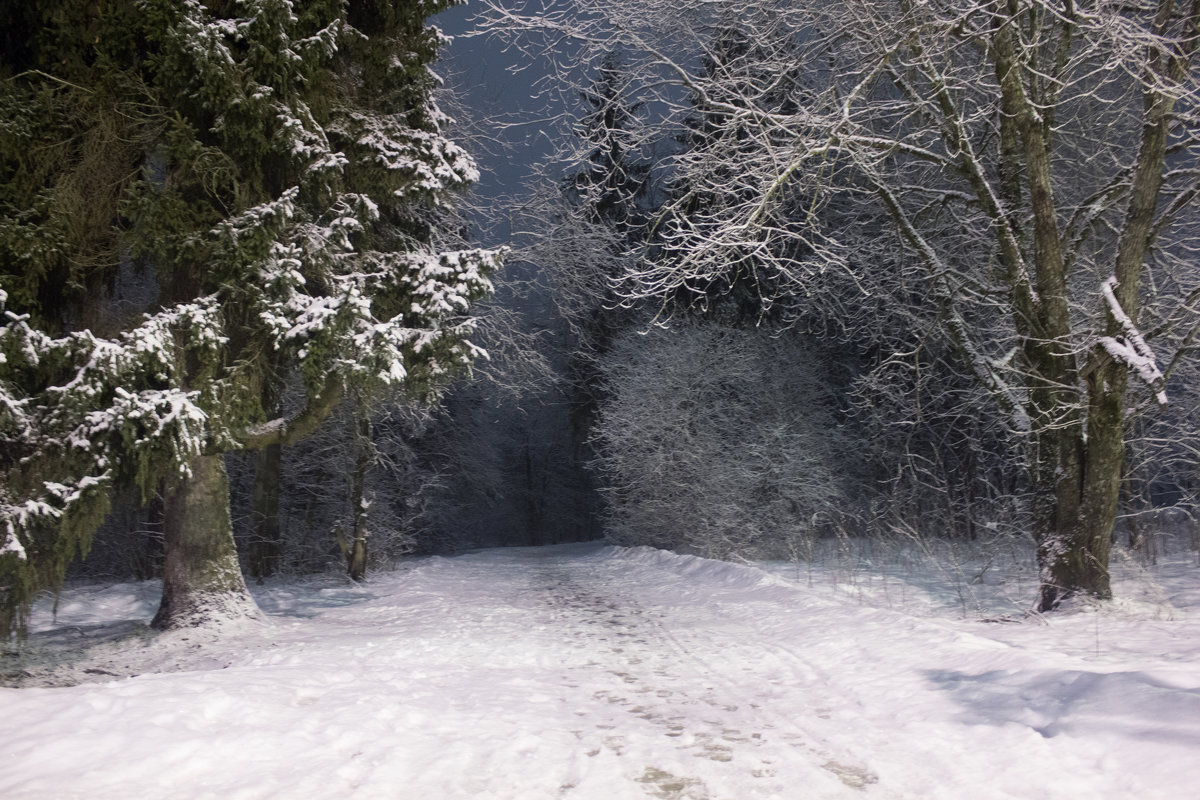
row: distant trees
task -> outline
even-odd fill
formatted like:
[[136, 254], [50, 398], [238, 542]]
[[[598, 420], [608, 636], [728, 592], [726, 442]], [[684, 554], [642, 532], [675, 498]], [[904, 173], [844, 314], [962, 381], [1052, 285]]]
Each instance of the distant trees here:
[[[132, 0], [92, 6], [64, 3], [4, 7], [2, 18], [8, 43], [0, 59], [0, 300], [6, 313], [0, 331], [0, 497], [3, 627], [19, 627], [34, 592], [55, 583], [76, 551], [84, 552], [115, 488], [135, 485], [146, 498], [166, 481], [164, 594], [156, 626], [191, 625], [220, 614], [253, 614], [233, 546], [223, 452], [292, 443], [313, 430], [349, 392], [368, 400], [382, 388], [401, 385], [416, 397], [474, 358], [469, 305], [487, 292], [498, 254], [482, 250], [442, 250], [437, 239], [439, 207], [477, 175], [470, 157], [442, 134], [446, 121], [430, 98], [435, 78], [429, 70], [442, 38], [423, 21], [446, 4], [255, 0], [237, 4]], [[264, 407], [264, 387], [280, 384], [298, 374], [307, 400], [286, 418]], [[137, 286], [140, 300], [120, 307], [113, 294]]]
[[[800, 315], [855, 340], [873, 340], [881, 318], [907, 325], [909, 342], [932, 341], [974, 385], [972, 404], [1019, 445], [1042, 581], [1038, 607], [1048, 610], [1076, 592], [1109, 597], [1108, 561], [1132, 416], [1167, 402], [1166, 383], [1195, 353], [1198, 277], [1189, 260], [1195, 242], [1197, 67], [1200, 3], [1166, 0], [1132, 5], [1024, 0], [799, 4], [621, 0], [535, 14], [492, 5], [491, 29], [522, 29], [527, 47], [571, 54], [562, 71], [597, 63], [614, 49], [623, 53], [632, 97], [656, 110], [658, 131], [679, 130], [696, 106], [722, 116], [716, 134], [672, 160], [664, 169], [709, 193], [711, 200], [697, 206], [688, 192], [677, 196], [660, 212], [664, 231], [624, 277], [626, 299], [662, 301], [713, 283], [736, 265], [771, 297], [803, 298]], [[944, 407], [963, 414], [968, 392], [946, 384]], [[880, 366], [905, 367], [908, 348], [877, 351]], [[733, 29], [749, 47], [720, 49]]]
[[553, 164], [566, 166], [566, 174], [556, 180], [553, 174], [536, 188], [529, 228], [534, 231], [525, 256], [538, 267], [549, 286], [550, 295], [575, 338], [570, 369], [584, 417], [594, 415], [597, 389], [594, 361], [605, 353], [613, 337], [629, 324], [629, 314], [623, 309], [617, 287], [630, 250], [646, 240], [648, 222], [655, 203], [648, 143], [636, 137], [640, 104], [628, 97], [627, 79], [618, 53], [607, 53], [585, 86], [575, 94], [577, 116], [558, 148]]
[[619, 336], [602, 364], [606, 398], [596, 428], [598, 467], [606, 482], [606, 533], [611, 542], [628, 545], [643, 544], [698, 553], [713, 558], [785, 557], [789, 544], [814, 537], [853, 516], [851, 484], [864, 476], [862, 461], [850, 455], [852, 438], [839, 425], [822, 356], [804, 336], [794, 332], [777, 338], [757, 329], [741, 329], [703, 320], [679, 320], [672, 329], [631, 330]]
[[[572, 443], [592, 442], [608, 487], [610, 532], [721, 555], [749, 552], [844, 509], [844, 476], [862, 467], [886, 496], [872, 516], [968, 536], [1020, 497], [1025, 505], [1010, 517], [1036, 540], [1043, 610], [1078, 592], [1106, 598], [1114, 521], [1157, 503], [1194, 499], [1200, 423], [1193, 410], [1200, 317], [1196, 230], [1199, 0], [1122, 4], [1040, 0], [838, 3], [587, 0], [533, 13], [491, 2], [483, 24], [558, 62], [570, 102], [565, 173], [535, 205], [536, 238], [526, 257], [547, 268], [556, 305], [574, 331]], [[455, 515], [418, 505], [453, 496], [484, 520], [498, 493], [517, 499], [530, 539], [548, 540], [549, 444], [517, 426], [492, 429], [492, 450], [477, 454], [492, 397], [465, 391], [453, 400], [471, 423], [437, 430], [383, 419], [373, 409], [384, 395], [420, 402], [478, 355], [470, 306], [487, 292], [498, 255], [442, 236], [451, 195], [476, 177], [472, 160], [447, 137], [428, 68], [442, 39], [424, 20], [446, 5], [334, 0], [119, 1], [0, 6], [0, 398], [0, 626], [19, 628], [28, 601], [86, 547], [114, 492], [164, 497], [165, 577], [160, 627], [253, 612], [233, 548], [224, 453], [260, 452], [249, 562], [258, 576], [278, 568], [282, 519], [298, 506], [278, 493], [290, 446], [336, 413], [339, 433], [328, 446], [347, 482], [335, 502], [304, 497], [306, 525], [341, 529], [350, 572], [364, 569], [374, 465], [391, 458], [418, 488], [399, 515], [398, 549], [419, 518], [439, 541], [462, 543]]]

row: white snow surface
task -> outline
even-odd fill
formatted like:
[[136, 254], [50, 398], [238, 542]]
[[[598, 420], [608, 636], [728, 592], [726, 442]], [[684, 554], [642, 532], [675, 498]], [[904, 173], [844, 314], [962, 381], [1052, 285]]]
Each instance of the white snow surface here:
[[[0, 688], [0, 797], [10, 800], [217, 800], [373, 798], [431, 800], [854, 798], [1140, 798], [1196, 798], [1200, 785], [1200, 567], [1184, 561], [1158, 569], [1151, 592], [1133, 579], [1117, 588], [1131, 600], [1000, 624], [913, 582], [815, 572], [787, 565], [737, 565], [642, 548], [567, 545], [416, 559], [359, 587], [332, 576], [275, 582], [254, 590], [270, 621], [151, 636], [144, 627], [157, 599], [156, 583], [77, 588], [64, 593], [56, 620], [42, 607], [22, 658], [25, 683], [86, 682], [75, 686]], [[65, 657], [70, 640], [97, 642]]]

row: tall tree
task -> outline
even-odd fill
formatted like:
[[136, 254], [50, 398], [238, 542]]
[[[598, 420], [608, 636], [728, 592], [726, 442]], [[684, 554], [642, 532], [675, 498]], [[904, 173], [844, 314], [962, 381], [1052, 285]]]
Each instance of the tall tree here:
[[[135, 484], [148, 496], [159, 478], [168, 475], [163, 602], [154, 623], [160, 627], [196, 624], [214, 616], [257, 613], [243, 583], [230, 529], [223, 452], [286, 444], [310, 432], [350, 389], [368, 396], [379, 387], [401, 384], [417, 395], [474, 357], [468, 306], [490, 289], [486, 275], [499, 261], [495, 251], [437, 249], [438, 209], [478, 175], [470, 157], [442, 134], [447, 121], [431, 98], [436, 78], [428, 69], [443, 39], [424, 19], [449, 4], [326, 0], [122, 0], [87, 7], [65, 1], [4, 11], [27, 44], [4, 52], [1, 102], [7, 112], [0, 147], [6, 195], [0, 208], [0, 301], [7, 305], [0, 337], [0, 434], [4, 438], [1, 495], [5, 542], [1, 563], [10, 625], [19, 626], [33, 592], [58, 580], [69, 557], [86, 546], [114, 485]], [[138, 267], [157, 290], [143, 318], [107, 319], [91, 287]], [[262, 388], [290, 370], [302, 376], [308, 403], [293, 417], [267, 418]], [[92, 162], [113, 178], [90, 183]], [[62, 279], [80, 290], [62, 294]]]
[[562, 141], [554, 162], [570, 166], [564, 178], [543, 186], [540, 202], [534, 204], [533, 217], [554, 220], [553, 230], [535, 237], [528, 257], [549, 275], [553, 299], [579, 340], [577, 358], [586, 361], [602, 351], [623, 322], [615, 281], [622, 272], [621, 261], [630, 245], [644, 240], [652, 199], [650, 167], [644, 145], [635, 135], [641, 105], [629, 98], [620, 55], [609, 51], [584, 89], [576, 92], [578, 118], [572, 126], [571, 135]]
[[[1110, 596], [1108, 563], [1130, 412], [1165, 400], [1169, 365], [1187, 356], [1196, 323], [1197, 277], [1187, 258], [1195, 245], [1194, 226], [1179, 224], [1197, 198], [1196, 58], [1200, 3], [1169, 0], [1130, 4], [1040, 0], [894, 0], [876, 3], [742, 3], [736, 19], [757, 42], [755, 79], [704, 73], [697, 62], [728, 5], [688, 0], [586, 3], [580, 15], [564, 9], [540, 16], [494, 7], [490, 24], [543, 33], [546, 44], [570, 37], [584, 62], [617, 47], [633, 54], [637, 81], [668, 118], [684, 114], [683, 92], [703, 97], [744, 130], [737, 149], [708, 148], [677, 160], [676, 169], [703, 177], [720, 165], [727, 202], [697, 219], [676, 213], [670, 242], [675, 258], [650, 258], [628, 276], [629, 297], [664, 297], [751, 256], [772, 281], [829, 309], [857, 314], [853, 295], [829, 290], [831, 274], [838, 273], [870, 307], [880, 296], [927, 310], [956, 353], [959, 366], [986, 391], [1003, 422], [1023, 443], [1041, 580], [1038, 607], [1048, 610], [1073, 593]], [[779, 79], [804, 99], [791, 108], [761, 105]], [[870, 330], [869, 314], [850, 319], [858, 331]]]

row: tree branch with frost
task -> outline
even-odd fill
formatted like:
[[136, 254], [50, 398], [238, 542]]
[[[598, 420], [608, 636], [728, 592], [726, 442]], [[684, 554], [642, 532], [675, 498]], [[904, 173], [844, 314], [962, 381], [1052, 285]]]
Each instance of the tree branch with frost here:
[[986, 358], [975, 345], [968, 325], [955, 303], [953, 289], [948, 285], [945, 277], [950, 271], [943, 263], [938, 251], [920, 232], [905, 212], [897, 196], [884, 181], [876, 181], [876, 189], [904, 238], [926, 266], [935, 289], [934, 296], [940, 304], [950, 337], [963, 356], [975, 376], [997, 401], [1009, 417], [1014, 430], [1028, 430], [1029, 421], [1021, 403], [1017, 399], [1017, 392], [1001, 377], [996, 368], [1000, 362]]
[[1111, 318], [1121, 329], [1123, 337], [1101, 336], [1097, 342], [1110, 357], [1123, 364], [1140, 378], [1153, 392], [1157, 403], [1164, 408], [1169, 404], [1165, 389], [1165, 377], [1158, 367], [1153, 353], [1139, 329], [1122, 308], [1115, 292], [1119, 281], [1113, 276], [1102, 283], [1101, 289], [1106, 308]]
[[246, 429], [236, 441], [241, 450], [258, 450], [274, 444], [291, 445], [313, 433], [341, 402], [345, 396], [345, 386], [341, 376], [331, 376], [321, 390], [309, 399], [302, 411], [291, 417], [280, 417]]
[[[186, 471], [186, 464], [205, 449], [213, 433], [203, 393], [180, 388], [179, 366], [187, 360], [208, 361], [225, 340], [215, 305], [203, 298], [144, 317], [142, 323], [113, 339], [100, 338], [85, 330], [54, 338], [30, 326], [28, 316], [6, 312], [0, 330], [0, 383], [3, 406], [0, 410], [0, 523], [6, 540], [2, 552], [30, 560], [40, 570], [59, 553], [87, 550], [92, 527], [106, 514], [110, 492], [119, 484], [148, 494], [162, 475]], [[48, 554], [46, 541], [59, 542]]]
[[[1022, 467], [1031, 499], [1027, 507], [1042, 569], [1040, 608], [1048, 609], [1075, 591], [1109, 597], [1108, 551], [1127, 443], [1125, 368], [1136, 371], [1163, 403], [1164, 376], [1134, 322], [1144, 307], [1173, 306], [1193, 289], [1196, 242], [1189, 223], [1197, 193], [1190, 167], [1200, 122], [1200, 74], [1191, 62], [1200, 22], [1200, 0], [1165, 0], [1119, 5], [1033, 0], [782, 4], [768, 0], [581, 0], [553, 23], [569, 27], [578, 49], [555, 61], [566, 98], [583, 86], [571, 69], [588, 69], [605, 49], [634, 50], [627, 59], [639, 100], [664, 111], [640, 137], [684, 142], [661, 168], [678, 190], [669, 197], [653, 242], [628, 255], [624, 299], [676, 309], [680, 295], [699, 306], [738, 280], [765, 299], [790, 300], [816, 326], [839, 326], [851, 342], [912, 341], [933, 331], [953, 343], [963, 375], [999, 402], [1027, 457]], [[1107, 321], [1102, 341], [1090, 327], [1095, 284], [1111, 273], [1121, 282], [1104, 287]], [[796, 78], [782, 99], [765, 94], [760, 70]], [[846, 102], [886, 52], [890, 83], [878, 78]], [[950, 398], [969, 390], [948, 382], [934, 389], [956, 415], [963, 412]], [[1192, 317], [1172, 311], [1167, 321], [1187, 335]], [[922, 363], [915, 357], [906, 377], [919, 387]], [[1085, 351], [1103, 368], [1096, 374], [1080, 367]], [[850, 299], [834, 295], [852, 285], [866, 290]], [[1162, 275], [1167, 261], [1180, 265], [1180, 276]]]
[[1162, 323], [1146, 335], [1147, 339], [1155, 338], [1184, 324], [1183, 315], [1188, 314], [1192, 320], [1190, 325], [1177, 339], [1175, 351], [1163, 372], [1164, 378], [1169, 380], [1179, 366], [1194, 352], [1200, 337], [1200, 287], [1196, 287], [1186, 296], [1175, 311], [1168, 315]]

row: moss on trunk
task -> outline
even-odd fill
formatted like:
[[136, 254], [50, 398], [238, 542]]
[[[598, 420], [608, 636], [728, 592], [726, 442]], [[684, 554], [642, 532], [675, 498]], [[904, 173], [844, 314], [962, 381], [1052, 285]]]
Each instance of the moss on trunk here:
[[222, 455], [203, 455], [189, 463], [190, 476], [178, 478], [168, 490], [165, 505], [163, 591], [161, 604], [151, 626], [160, 629], [191, 627], [233, 618], [255, 618], [261, 615], [244, 582], [234, 543], [229, 507], [228, 480]]

